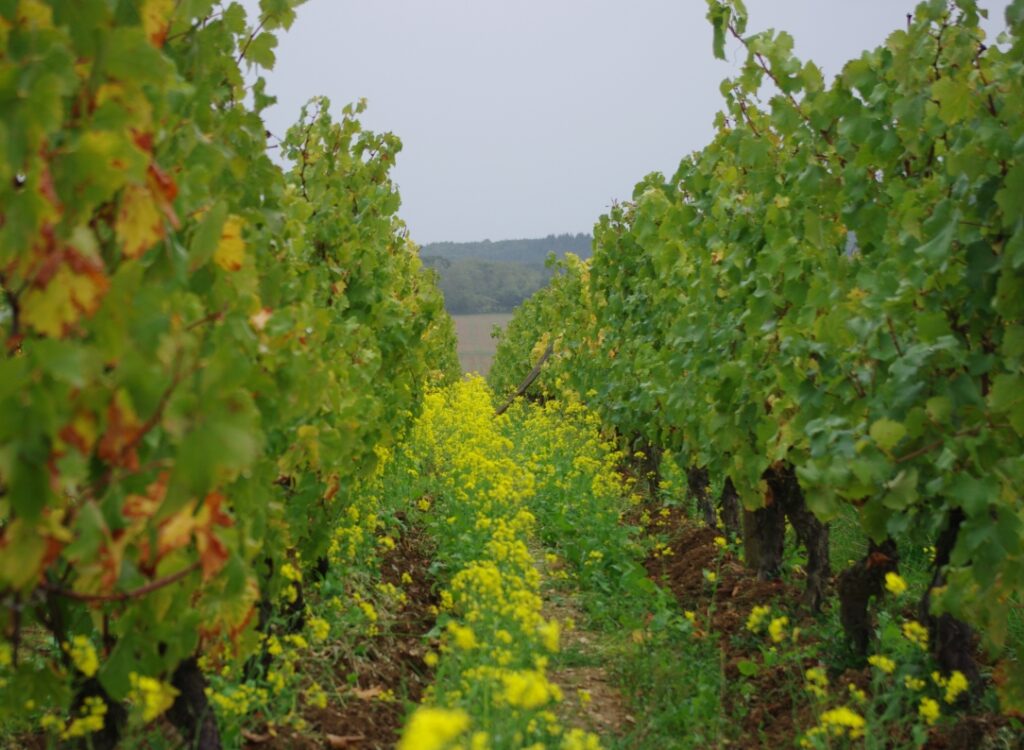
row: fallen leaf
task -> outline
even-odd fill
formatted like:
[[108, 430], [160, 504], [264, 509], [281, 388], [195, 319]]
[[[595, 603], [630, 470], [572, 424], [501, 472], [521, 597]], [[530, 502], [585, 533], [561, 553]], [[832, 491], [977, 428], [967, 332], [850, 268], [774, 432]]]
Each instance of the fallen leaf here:
[[327, 743], [330, 748], [343, 748], [348, 747], [352, 744], [364, 741], [367, 738], [363, 735], [348, 735], [344, 736], [331, 734], [327, 734], [326, 739]]
[[353, 694], [358, 698], [365, 700], [370, 700], [382, 694], [384, 689], [375, 686], [367, 689], [355, 688], [353, 690]]

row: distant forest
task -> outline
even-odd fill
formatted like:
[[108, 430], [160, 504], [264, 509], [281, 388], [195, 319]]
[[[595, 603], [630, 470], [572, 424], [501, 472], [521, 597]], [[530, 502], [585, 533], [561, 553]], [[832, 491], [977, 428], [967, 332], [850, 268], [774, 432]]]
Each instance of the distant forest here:
[[547, 283], [553, 271], [545, 267], [545, 259], [553, 252], [559, 259], [569, 251], [583, 258], [590, 257], [592, 239], [590, 234], [573, 234], [552, 235], [539, 239], [522, 239], [457, 243], [443, 242], [423, 245], [420, 252], [426, 266], [438, 271], [440, 288], [444, 294], [448, 311], [453, 314], [508, 312]]

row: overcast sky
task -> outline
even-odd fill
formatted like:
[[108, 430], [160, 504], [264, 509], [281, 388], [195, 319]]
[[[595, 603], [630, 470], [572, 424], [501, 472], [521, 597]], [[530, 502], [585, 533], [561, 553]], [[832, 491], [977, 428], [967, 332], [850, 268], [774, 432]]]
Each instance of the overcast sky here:
[[[276, 67], [268, 76], [268, 89], [280, 102], [267, 113], [269, 130], [282, 136], [304, 102], [318, 93], [329, 96], [336, 114], [344, 104], [365, 96], [370, 106], [362, 121], [369, 129], [394, 131], [405, 144], [394, 172], [403, 200], [401, 213], [418, 243], [535, 237], [564, 232], [588, 232], [614, 199], [629, 199], [634, 184], [649, 171], [673, 172], [682, 156], [705, 145], [712, 136], [712, 119], [720, 107], [719, 83], [742, 62], [737, 42], [731, 46], [731, 63], [714, 60], [705, 0], [310, 0], [299, 8], [296, 24], [280, 39]], [[831, 79], [844, 62], [881, 43], [891, 30], [902, 27], [915, 0], [747, 0], [751, 31], [772, 27], [794, 35], [798, 57], [814, 59]], [[984, 1], [1001, 27], [1006, 0]]]

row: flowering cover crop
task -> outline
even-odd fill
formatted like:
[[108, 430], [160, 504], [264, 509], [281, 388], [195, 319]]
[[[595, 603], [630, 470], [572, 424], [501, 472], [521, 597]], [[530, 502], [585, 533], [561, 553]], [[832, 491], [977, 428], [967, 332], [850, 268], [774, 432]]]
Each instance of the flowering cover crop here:
[[403, 750], [432, 750], [444, 747], [483, 748], [597, 748], [597, 739], [577, 731], [564, 731], [553, 709], [562, 697], [560, 688], [547, 678], [548, 657], [559, 649], [559, 623], [541, 616], [540, 578], [531, 549], [537, 521], [530, 508], [535, 486], [533, 474], [514, 460], [514, 444], [501, 432], [509, 417], [494, 418], [489, 389], [474, 377], [426, 398], [424, 412], [411, 436], [408, 456], [423, 477], [422, 517], [437, 544], [435, 556], [441, 583], [440, 646], [435, 682], [421, 707], [413, 714], [399, 747]]

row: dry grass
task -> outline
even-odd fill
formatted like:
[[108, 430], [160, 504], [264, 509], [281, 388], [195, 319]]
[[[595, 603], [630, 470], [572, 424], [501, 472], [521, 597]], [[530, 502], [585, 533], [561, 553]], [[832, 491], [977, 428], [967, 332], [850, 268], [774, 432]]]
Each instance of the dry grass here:
[[458, 355], [463, 372], [477, 372], [486, 377], [496, 349], [496, 341], [490, 336], [494, 326], [504, 327], [512, 317], [512, 313], [493, 313], [489, 314], [453, 315], [458, 339]]

